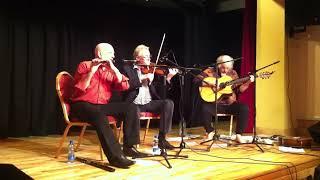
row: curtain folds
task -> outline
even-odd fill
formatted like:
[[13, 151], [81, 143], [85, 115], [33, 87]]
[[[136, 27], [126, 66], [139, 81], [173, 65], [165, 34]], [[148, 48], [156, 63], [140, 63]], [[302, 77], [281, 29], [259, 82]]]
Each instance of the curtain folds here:
[[[69, 8], [65, 6], [48, 6], [44, 4], [42, 8], [34, 7], [26, 2], [26, 6], [11, 6], [8, 11], [0, 11], [0, 55], [1, 69], [0, 74], [2, 82], [1, 100], [4, 108], [1, 108], [0, 127], [0, 138], [30, 136], [35, 135], [40, 136], [61, 133], [65, 126], [58, 97], [55, 90], [55, 78], [58, 72], [65, 70], [73, 74], [78, 63], [83, 60], [89, 60], [94, 57], [93, 52], [95, 45], [101, 42], [109, 42], [114, 46], [117, 60], [132, 58], [133, 49], [139, 44], [145, 44], [151, 47], [152, 54], [156, 55], [164, 31], [168, 34], [168, 41], [164, 44], [164, 54], [169, 48], [175, 50], [177, 59], [182, 61], [181, 52], [184, 37], [182, 32], [184, 16], [176, 12], [153, 8], [125, 7], [117, 4], [113, 5], [107, 2], [100, 7], [92, 8], [83, 7], [79, 8]], [[144, 19], [147, 13], [148, 19]], [[149, 18], [154, 20], [149, 22]]]
[[[256, 62], [255, 59], [256, 55], [255, 51], [256, 47], [256, 8], [257, 4], [256, 0], [246, 0], [245, 2], [245, 6], [243, 18], [243, 24], [242, 47], [242, 56], [243, 58], [241, 64], [241, 75], [244, 76], [248, 74], [248, 72], [252, 72], [255, 70], [255, 66]], [[245, 131], [249, 133], [253, 132], [253, 128], [255, 119], [255, 85], [253, 82], [245, 92], [241, 94], [240, 98], [240, 102], [242, 102], [248, 105], [249, 107], [249, 118], [248, 125]]]

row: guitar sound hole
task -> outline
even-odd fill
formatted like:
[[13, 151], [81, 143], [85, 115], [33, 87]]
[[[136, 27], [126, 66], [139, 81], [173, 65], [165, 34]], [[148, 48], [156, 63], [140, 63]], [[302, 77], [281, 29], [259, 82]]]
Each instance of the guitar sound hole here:
[[222, 89], [226, 87], [225, 84], [226, 83], [221, 83], [220, 85], [219, 83], [219, 88]]

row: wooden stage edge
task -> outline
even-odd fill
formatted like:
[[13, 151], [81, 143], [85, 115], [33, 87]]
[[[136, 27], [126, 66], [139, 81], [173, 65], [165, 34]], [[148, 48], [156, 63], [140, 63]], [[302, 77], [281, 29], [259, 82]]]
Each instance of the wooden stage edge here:
[[[67, 164], [67, 140], [59, 158], [54, 157], [57, 146], [60, 139], [61, 135], [37, 136], [22, 138], [9, 138], [4, 140], [0, 140], [0, 164], [11, 164], [15, 166], [26, 174], [34, 179], [62, 179], [66, 178], [79, 179], [97, 178], [98, 179], [175, 179], [305, 179], [314, 175], [315, 167], [319, 166], [320, 162], [320, 151], [313, 151], [305, 149], [306, 152], [301, 154], [293, 154], [280, 152], [277, 146], [260, 145], [266, 151], [263, 153], [254, 145], [250, 145], [230, 146], [226, 147], [220, 142], [216, 142], [210, 152], [204, 151], [207, 145], [199, 145], [202, 139], [204, 132], [202, 128], [192, 128], [187, 130], [188, 134], [201, 135], [199, 139], [186, 139], [185, 142], [190, 149], [187, 148], [182, 150], [181, 155], [188, 155], [187, 159], [168, 159], [173, 168], [168, 169], [165, 160], [161, 157], [152, 157], [144, 159], [135, 159], [136, 164], [127, 169], [122, 169], [116, 168], [115, 172], [110, 172], [79, 162], [75, 162], [71, 164]], [[86, 131], [84, 139], [76, 156], [86, 158], [94, 159], [100, 161], [99, 149], [97, 137], [94, 131]], [[145, 143], [139, 146], [139, 150], [150, 153], [151, 149], [152, 138], [158, 131], [151, 129], [150, 130]], [[173, 130], [169, 137], [177, 137], [177, 130]], [[67, 138], [77, 140], [74, 132]], [[171, 142], [177, 146], [180, 144], [180, 140]], [[175, 154], [179, 149], [172, 151], [168, 151], [168, 154]], [[4, 178], [5, 174], [0, 174], [0, 179]], [[103, 162], [108, 162], [104, 157]], [[142, 137], [143, 131], [140, 132]]]

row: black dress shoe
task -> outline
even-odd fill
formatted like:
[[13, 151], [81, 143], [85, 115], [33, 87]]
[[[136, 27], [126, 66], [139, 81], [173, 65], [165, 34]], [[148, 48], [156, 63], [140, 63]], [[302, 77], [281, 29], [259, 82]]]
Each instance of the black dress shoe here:
[[123, 155], [118, 156], [120, 157], [112, 158], [113, 159], [109, 160], [109, 164], [112, 166], [114, 166], [120, 168], [128, 169], [129, 167], [130, 166], [136, 163], [134, 162], [136, 161], [132, 161], [128, 159]]
[[171, 150], [173, 150], [175, 147], [169, 143], [166, 139], [159, 139], [159, 148]]
[[148, 157], [149, 155], [145, 153], [140, 152], [134, 147], [128, 147], [124, 146], [123, 149], [123, 153], [127, 156], [134, 158], [139, 158]]

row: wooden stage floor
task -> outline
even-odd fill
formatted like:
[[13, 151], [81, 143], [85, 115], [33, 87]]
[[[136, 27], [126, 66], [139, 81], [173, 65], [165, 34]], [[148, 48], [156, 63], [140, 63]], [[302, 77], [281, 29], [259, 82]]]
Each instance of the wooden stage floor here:
[[[266, 151], [263, 153], [254, 145], [230, 146], [226, 148], [222, 147], [213, 147], [210, 152], [198, 150], [183, 149], [181, 155], [188, 155], [189, 157], [185, 159], [168, 159], [173, 168], [168, 170], [165, 160], [161, 157], [153, 157], [145, 159], [137, 159], [136, 164], [127, 169], [120, 169], [116, 168], [115, 172], [110, 172], [79, 162], [75, 162], [71, 164], [66, 163], [67, 140], [62, 151], [62, 154], [57, 160], [54, 156], [61, 135], [53, 135], [53, 136], [18, 138], [11, 138], [4, 140], [0, 140], [0, 164], [12, 164], [34, 179], [120, 179], [297, 179], [306, 179], [306, 177], [314, 174], [314, 168], [320, 164], [320, 152], [307, 150], [305, 154], [295, 154], [283, 153], [278, 150], [276, 146], [261, 146]], [[94, 131], [86, 131], [84, 140], [75, 156], [100, 160], [98, 142]], [[152, 138], [156, 131], [150, 130], [145, 144], [139, 147], [140, 151], [150, 152]], [[202, 139], [194, 139], [186, 140], [187, 145], [193, 148], [205, 149], [207, 147], [202, 145], [197, 145]], [[188, 129], [188, 133], [203, 135], [204, 131], [200, 128]], [[174, 130], [170, 136], [177, 136]], [[69, 139], [76, 139], [76, 136], [69, 136]], [[174, 155], [176, 150], [167, 152]], [[172, 144], [179, 145], [178, 141]]]

